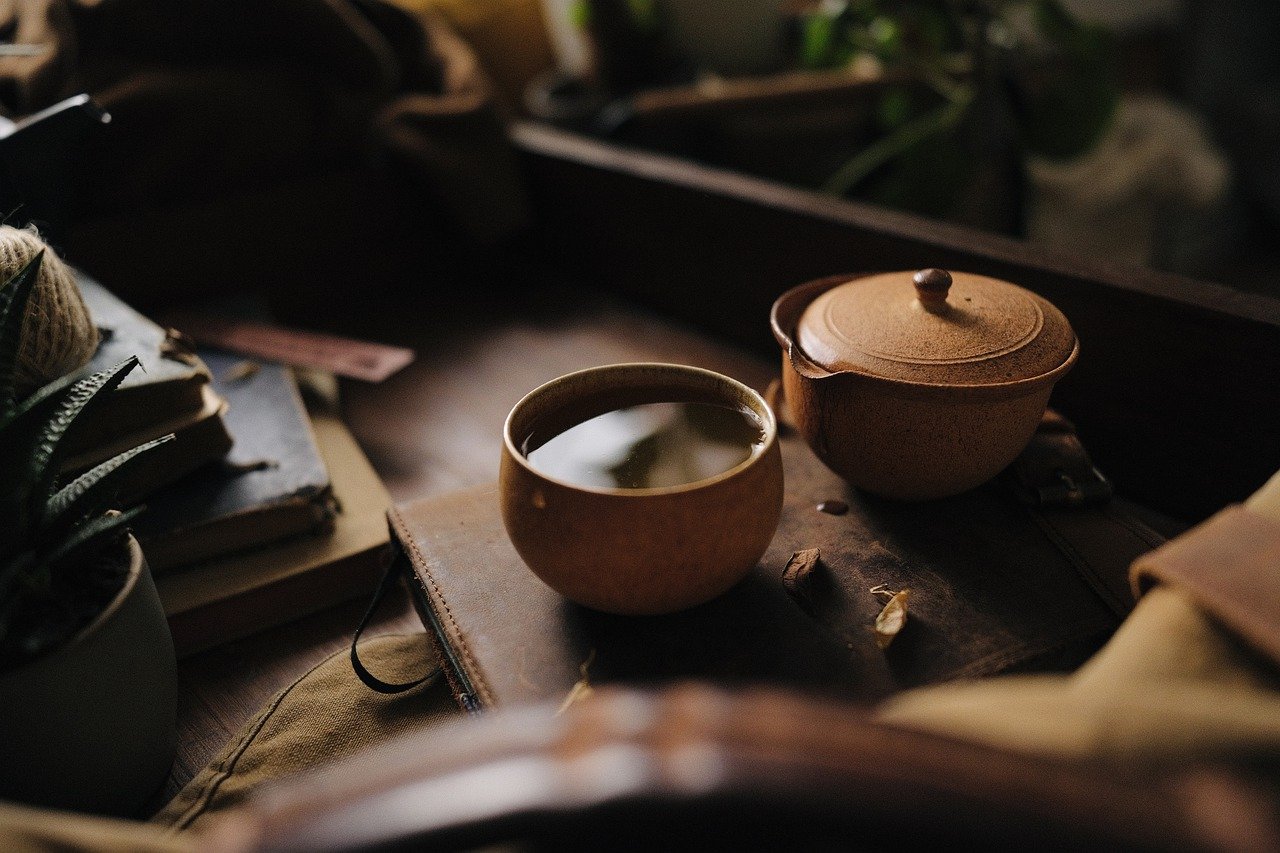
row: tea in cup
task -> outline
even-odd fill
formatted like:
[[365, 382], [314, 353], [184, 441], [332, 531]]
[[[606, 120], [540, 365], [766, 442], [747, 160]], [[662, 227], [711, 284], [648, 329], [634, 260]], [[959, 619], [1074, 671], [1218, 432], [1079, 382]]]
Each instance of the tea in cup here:
[[531, 570], [558, 592], [581, 604], [611, 613], [646, 614], [670, 612], [708, 601], [737, 583], [758, 561], [774, 535], [782, 506], [782, 467], [774, 415], [758, 393], [728, 377], [694, 367], [664, 364], [621, 364], [590, 369], [563, 376], [532, 391], [514, 407], [506, 422], [500, 480], [503, 518], [512, 543]]

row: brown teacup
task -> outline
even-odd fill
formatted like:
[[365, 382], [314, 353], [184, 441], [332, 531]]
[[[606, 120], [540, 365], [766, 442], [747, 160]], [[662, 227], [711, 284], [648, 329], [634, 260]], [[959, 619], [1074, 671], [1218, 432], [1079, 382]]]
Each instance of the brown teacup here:
[[[505, 424], [500, 478], [501, 508], [509, 538], [532, 572], [570, 600], [607, 612], [623, 614], [655, 614], [675, 611], [708, 601], [731, 587], [749, 572], [767, 548], [777, 526], [783, 500], [783, 474], [774, 415], [758, 393], [735, 380], [710, 371], [682, 365], [641, 363], [603, 366], [565, 375], [530, 392], [513, 408]], [[530, 458], [559, 435], [570, 441], [573, 427], [623, 410], [643, 412], [668, 403], [699, 411], [706, 405], [736, 410], [758, 427], [759, 441], [743, 461], [712, 475], [677, 484], [623, 487], [573, 481], [539, 468]]]

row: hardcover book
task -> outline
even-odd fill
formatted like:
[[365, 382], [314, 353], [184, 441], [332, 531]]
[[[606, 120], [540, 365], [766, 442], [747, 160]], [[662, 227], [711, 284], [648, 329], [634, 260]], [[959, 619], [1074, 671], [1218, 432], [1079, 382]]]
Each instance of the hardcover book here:
[[211, 389], [228, 403], [224, 421], [235, 443], [226, 457], [151, 495], [135, 529], [154, 572], [241, 552], [301, 534], [320, 532], [332, 526], [335, 510], [329, 475], [290, 369], [274, 363], [248, 363], [223, 351], [203, 350], [198, 355], [213, 375]]
[[315, 413], [312, 422], [317, 445], [328, 472], [337, 509], [330, 532], [311, 536], [298, 536], [274, 546], [212, 560], [161, 574], [155, 581], [180, 658], [310, 614], [349, 599], [371, 594], [383, 570], [390, 550], [386, 516], [391, 500], [379, 477], [339, 417], [325, 413]]
[[157, 325], [124, 303], [96, 282], [77, 271], [77, 281], [102, 340], [87, 370], [103, 370], [136, 355], [140, 364], [113, 393], [76, 425], [67, 439], [71, 449], [64, 470], [68, 473], [80, 472], [124, 450], [173, 432], [176, 440], [152, 452], [148, 465], [137, 468], [129, 483], [124, 484], [121, 497], [127, 501], [135, 500], [225, 455], [233, 442], [224, 424], [225, 401], [211, 388], [209, 371], [179, 334]]
[[91, 370], [105, 369], [135, 355], [141, 363], [98, 411], [93, 433], [84, 437], [96, 445], [136, 433], [159, 421], [171, 420], [197, 412], [204, 407], [204, 391], [210, 380], [209, 371], [181, 336], [156, 324], [126, 304], [100, 284], [77, 271], [77, 281], [91, 316], [100, 333], [100, 345], [89, 366]]

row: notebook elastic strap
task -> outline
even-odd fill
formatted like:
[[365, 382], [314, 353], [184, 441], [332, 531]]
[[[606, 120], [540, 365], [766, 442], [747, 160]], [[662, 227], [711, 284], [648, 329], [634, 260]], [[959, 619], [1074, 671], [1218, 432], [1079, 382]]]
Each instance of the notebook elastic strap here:
[[364, 615], [355, 632], [351, 643], [350, 658], [353, 669], [362, 682], [372, 690], [385, 694], [396, 694], [405, 692], [434, 679], [440, 672], [438, 665], [422, 677], [408, 682], [392, 683], [384, 681], [371, 673], [360, 660], [358, 652], [358, 643], [362, 634], [372, 620], [383, 600], [399, 579], [407, 563], [402, 556], [398, 556], [389, 563]]

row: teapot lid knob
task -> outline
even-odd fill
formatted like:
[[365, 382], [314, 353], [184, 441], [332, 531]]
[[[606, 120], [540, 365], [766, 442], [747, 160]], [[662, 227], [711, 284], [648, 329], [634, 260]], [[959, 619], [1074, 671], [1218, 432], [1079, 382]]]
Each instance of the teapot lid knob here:
[[949, 289], [952, 284], [952, 275], [945, 270], [936, 268], [928, 268], [916, 272], [913, 277], [917, 297], [922, 305], [928, 309], [937, 309], [945, 306]]

